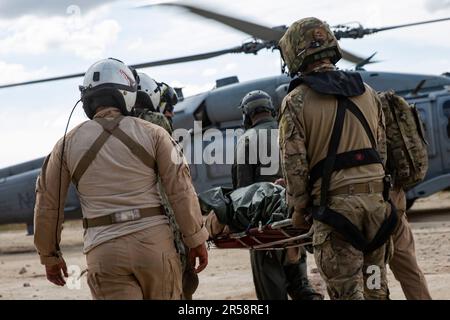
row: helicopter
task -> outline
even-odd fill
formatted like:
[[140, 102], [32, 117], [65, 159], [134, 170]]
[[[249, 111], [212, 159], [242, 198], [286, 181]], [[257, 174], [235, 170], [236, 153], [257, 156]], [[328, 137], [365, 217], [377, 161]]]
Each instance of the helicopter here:
[[[429, 196], [450, 186], [450, 74], [436, 75], [406, 74], [398, 73], [365, 71], [363, 66], [376, 62], [373, 55], [367, 58], [360, 57], [343, 49], [343, 59], [353, 63], [365, 82], [378, 91], [394, 90], [398, 94], [406, 98], [409, 103], [416, 105], [423, 121], [428, 143], [429, 169], [425, 180], [407, 193], [408, 207], [412, 206], [416, 199]], [[176, 105], [173, 121], [174, 129], [188, 129], [191, 135], [190, 143], [183, 145], [185, 152], [193, 154], [196, 145], [206, 148], [210, 142], [203, 140], [203, 131], [213, 128], [221, 130], [225, 145], [236, 143], [237, 137], [227, 135], [226, 130], [242, 128], [242, 115], [237, 107], [244, 95], [253, 90], [263, 90], [270, 94], [275, 106], [279, 107], [288, 90], [291, 78], [284, 74], [274, 76], [240, 83], [236, 76], [217, 80], [215, 89], [185, 98], [181, 89], [177, 90], [180, 102]], [[131, 65], [130, 67], [137, 69], [208, 59], [231, 53], [257, 54], [262, 49], [276, 50], [278, 42], [287, 30], [287, 26], [279, 26], [271, 28], [218, 13], [198, 7], [176, 3], [164, 3], [157, 6], [172, 6], [187, 10], [194, 14], [221, 23], [250, 35], [253, 39], [238, 46], [226, 49], [182, 57]], [[32, 235], [33, 210], [35, 201], [34, 186], [44, 160], [45, 157], [0, 169], [0, 224], [27, 223], [28, 233]], [[231, 186], [231, 164], [207, 164], [190, 164], [192, 180], [198, 193], [219, 186]], [[432, 23], [449, 21], [450, 18], [446, 18], [379, 28], [365, 28], [361, 25], [354, 27], [346, 25], [337, 25], [332, 28], [338, 40], [346, 38], [359, 39], [374, 33]], [[71, 185], [64, 208], [66, 219], [81, 218], [81, 210], [75, 188]], [[84, 72], [69, 75], [9, 84], [0, 85], [0, 89], [82, 77]], [[202, 130], [195, 132], [194, 122], [201, 123]], [[140, 7], [145, 8], [156, 5]]]

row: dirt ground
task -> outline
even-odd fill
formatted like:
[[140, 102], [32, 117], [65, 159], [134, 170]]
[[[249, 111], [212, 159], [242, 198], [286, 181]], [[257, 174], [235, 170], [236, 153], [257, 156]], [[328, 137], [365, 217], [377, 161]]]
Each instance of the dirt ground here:
[[[34, 250], [32, 237], [25, 236], [25, 226], [12, 226], [0, 228], [0, 299], [91, 299], [85, 276], [81, 277], [80, 288], [57, 287], [46, 281], [44, 267], [39, 264], [38, 257]], [[418, 201], [409, 215], [416, 241], [416, 250], [420, 266], [422, 267], [429, 285], [430, 291], [434, 299], [450, 299], [450, 193], [440, 193], [430, 198]], [[194, 297], [196, 299], [256, 299], [253, 286], [248, 251], [244, 250], [230, 250], [210, 249], [209, 267], [200, 274], [200, 285]], [[63, 233], [62, 248], [67, 264], [77, 266], [82, 270], [86, 268], [85, 259], [82, 253], [82, 230], [80, 221], [67, 222]], [[325, 294], [325, 288], [315, 265], [313, 256], [309, 255], [308, 260], [310, 280], [319, 291]], [[392, 299], [405, 299], [400, 287], [389, 270], [389, 282]]]

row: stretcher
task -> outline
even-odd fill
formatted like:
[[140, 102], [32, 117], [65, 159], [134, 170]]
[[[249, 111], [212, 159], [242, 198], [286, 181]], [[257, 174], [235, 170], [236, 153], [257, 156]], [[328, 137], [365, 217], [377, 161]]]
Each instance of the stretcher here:
[[281, 221], [253, 228], [243, 232], [223, 234], [214, 237], [209, 240], [213, 247], [223, 249], [242, 249], [265, 250], [281, 250], [296, 247], [301, 247], [312, 244], [313, 227], [308, 231], [293, 228], [291, 219]]

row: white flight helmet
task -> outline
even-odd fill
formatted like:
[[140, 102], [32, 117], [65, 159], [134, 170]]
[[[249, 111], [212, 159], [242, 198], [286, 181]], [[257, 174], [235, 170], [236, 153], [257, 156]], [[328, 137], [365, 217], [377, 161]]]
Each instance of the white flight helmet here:
[[83, 107], [87, 116], [92, 119], [95, 114], [96, 108], [103, 106], [113, 105], [118, 107], [124, 115], [128, 115], [134, 106], [136, 101], [137, 93], [137, 80], [133, 71], [121, 61], [113, 58], [108, 58], [95, 63], [89, 68], [84, 77], [83, 86], [80, 86], [81, 96], [83, 103]]
[[138, 73], [139, 80], [137, 96], [137, 100], [136, 103], [142, 107], [147, 108], [154, 112], [158, 109], [161, 101], [161, 88], [159, 84], [153, 79], [145, 73]]
[[159, 84], [161, 87], [161, 108], [160, 112], [165, 113], [166, 111], [172, 113], [174, 109], [174, 107], [178, 102], [178, 97], [176, 91], [166, 83], [163, 82]]

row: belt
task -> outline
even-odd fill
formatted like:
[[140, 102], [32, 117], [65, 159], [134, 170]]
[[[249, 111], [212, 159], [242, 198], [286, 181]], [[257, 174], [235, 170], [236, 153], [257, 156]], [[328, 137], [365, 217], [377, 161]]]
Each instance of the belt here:
[[348, 185], [329, 191], [328, 194], [329, 196], [346, 195], [363, 194], [378, 193], [382, 193], [384, 190], [384, 185], [382, 181], [376, 181], [374, 182], [362, 183], [356, 184], [352, 184]]
[[115, 224], [124, 222], [140, 220], [140, 219], [160, 215], [164, 215], [165, 211], [163, 206], [158, 207], [153, 207], [149, 208], [137, 209], [130, 210], [118, 212], [108, 215], [95, 218], [87, 219], [83, 219], [83, 227], [84, 229]]

